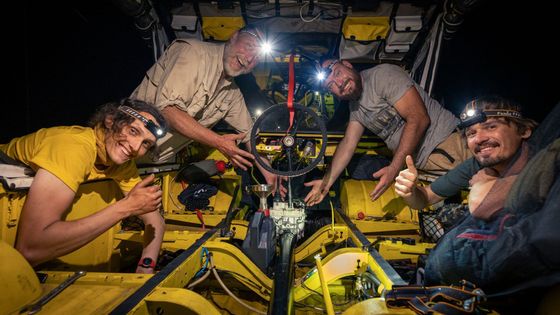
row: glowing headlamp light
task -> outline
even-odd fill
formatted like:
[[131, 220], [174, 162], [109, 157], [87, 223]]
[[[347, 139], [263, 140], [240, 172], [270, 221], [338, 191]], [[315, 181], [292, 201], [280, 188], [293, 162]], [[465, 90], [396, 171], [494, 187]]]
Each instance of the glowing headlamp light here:
[[323, 82], [322, 81], [328, 76], [326, 76], [324, 71], [320, 70], [319, 70], [316, 75], [316, 77], [317, 81]]
[[261, 45], [260, 50], [261, 54], [270, 54], [272, 52], [273, 48], [272, 44], [268, 42], [262, 42]]
[[323, 89], [327, 89], [326, 82], [328, 78], [331, 74], [333, 70], [334, 65], [335, 65], [340, 62], [337, 60], [331, 63], [327, 66], [322, 68], [319, 64], [317, 67], [316, 79], [319, 83]]
[[520, 119], [523, 118], [520, 112], [514, 110], [502, 109], [488, 109], [482, 110], [478, 109], [475, 105], [475, 101], [472, 101], [467, 107], [460, 115], [460, 122], [458, 126], [461, 130], [462, 129], [469, 127], [478, 123], [484, 122], [489, 117], [505, 117], [516, 118]]
[[260, 54], [269, 54], [273, 51], [274, 47], [271, 43], [264, 39], [255, 31], [250, 30], [246, 29], [242, 29], [241, 31], [240, 29], [240, 33], [245, 33], [254, 36], [258, 41], [260, 46], [259, 50]]
[[141, 121], [144, 125], [156, 138], [157, 139], [161, 138], [166, 135], [166, 131], [160, 127], [151, 120], [142, 115], [135, 110], [127, 106], [122, 105], [124, 106], [119, 106], [118, 109], [122, 112], [128, 115]]

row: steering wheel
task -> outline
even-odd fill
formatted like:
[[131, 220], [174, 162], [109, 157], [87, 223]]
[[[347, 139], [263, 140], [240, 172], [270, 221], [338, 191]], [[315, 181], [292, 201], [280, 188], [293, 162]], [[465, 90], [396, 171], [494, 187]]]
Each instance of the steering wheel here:
[[289, 110], [284, 102], [270, 107], [261, 114], [254, 124], [250, 136], [251, 149], [255, 156], [256, 162], [269, 172], [282, 176], [293, 177], [302, 175], [313, 169], [323, 159], [327, 143], [327, 135], [324, 121], [310, 108], [294, 103], [294, 115], [293, 124], [290, 129]]

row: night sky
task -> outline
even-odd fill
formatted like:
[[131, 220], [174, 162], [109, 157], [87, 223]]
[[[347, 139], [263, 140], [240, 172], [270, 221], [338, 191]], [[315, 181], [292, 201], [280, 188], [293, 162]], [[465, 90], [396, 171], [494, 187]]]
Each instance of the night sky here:
[[[4, 61], [8, 83], [2, 108], [0, 143], [6, 142], [13, 137], [23, 135], [41, 128], [59, 125], [84, 124], [97, 106], [105, 102], [128, 96], [153, 62], [151, 53], [132, 24], [132, 20], [109, 2], [86, 0], [64, 5], [56, 1], [35, 3], [25, 1], [20, 9], [4, 12], [13, 15], [19, 22], [4, 26], [4, 49], [8, 56]], [[469, 99], [486, 94], [497, 94], [514, 99], [529, 108], [528, 116], [540, 121], [559, 100], [559, 67], [557, 43], [558, 34], [550, 35], [558, 27], [549, 4], [499, 0], [482, 0], [480, 5], [469, 14], [453, 40], [444, 43], [436, 85], [435, 96], [449, 109], [457, 114]]]

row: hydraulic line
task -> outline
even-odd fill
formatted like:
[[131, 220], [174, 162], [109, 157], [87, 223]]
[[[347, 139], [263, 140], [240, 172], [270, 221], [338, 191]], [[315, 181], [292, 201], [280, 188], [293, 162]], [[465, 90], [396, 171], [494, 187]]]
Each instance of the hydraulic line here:
[[314, 257], [316, 262], [317, 267], [317, 271], [320, 279], [325, 306], [328, 315], [333, 315], [335, 314], [327, 283], [323, 272], [323, 269], [321, 260], [321, 256], [318, 254]]
[[293, 297], [294, 263], [294, 251], [297, 239], [296, 235], [286, 230], [284, 230], [280, 240], [280, 253], [278, 261], [275, 267], [275, 280], [273, 286], [272, 293], [273, 297], [270, 301], [269, 309], [269, 314], [293, 314]]
[[266, 313], [251, 306], [245, 303], [231, 292], [226, 286], [225, 284], [220, 277], [213, 263], [212, 254], [210, 253], [209, 257], [210, 267], [215, 277], [218, 281], [221, 286], [224, 290], [229, 295], [240, 304], [246, 308], [258, 314], [260, 314], [265, 315]]

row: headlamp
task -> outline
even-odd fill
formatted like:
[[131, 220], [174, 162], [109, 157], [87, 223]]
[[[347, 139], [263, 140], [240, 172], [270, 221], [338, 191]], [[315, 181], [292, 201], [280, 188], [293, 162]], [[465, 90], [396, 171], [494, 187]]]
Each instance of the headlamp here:
[[159, 127], [156, 123], [142, 115], [140, 113], [133, 109], [127, 106], [122, 105], [118, 107], [119, 110], [124, 113], [128, 115], [141, 121], [148, 130], [158, 139], [163, 138], [161, 137], [165, 136], [166, 132], [163, 128]]
[[331, 74], [333, 70], [334, 65], [335, 65], [340, 62], [337, 59], [325, 67], [323, 67], [318, 63], [320, 62], [316, 62], [316, 68], [317, 68], [315, 77], [317, 82], [318, 82], [321, 89], [328, 89], [325, 85], [326, 81]]
[[262, 54], [270, 54], [273, 50], [273, 45], [265, 39], [260, 36], [258, 32], [247, 29], [242, 29], [241, 31], [240, 29], [240, 33], [245, 33], [250, 35], [256, 38], [260, 46], [258, 51]]
[[320, 69], [320, 73], [322, 73], [322, 80], [326, 80], [329, 77], [333, 70], [334, 64], [335, 66], [338, 62], [339, 64], [339, 60], [335, 60], [327, 66]]
[[461, 130], [462, 129], [466, 128], [478, 123], [484, 122], [489, 117], [505, 117], [516, 118], [520, 119], [523, 118], [520, 112], [515, 110], [503, 109], [486, 109], [482, 110], [476, 107], [474, 100], [467, 105], [465, 109], [460, 115], [460, 122], [458, 126]]

